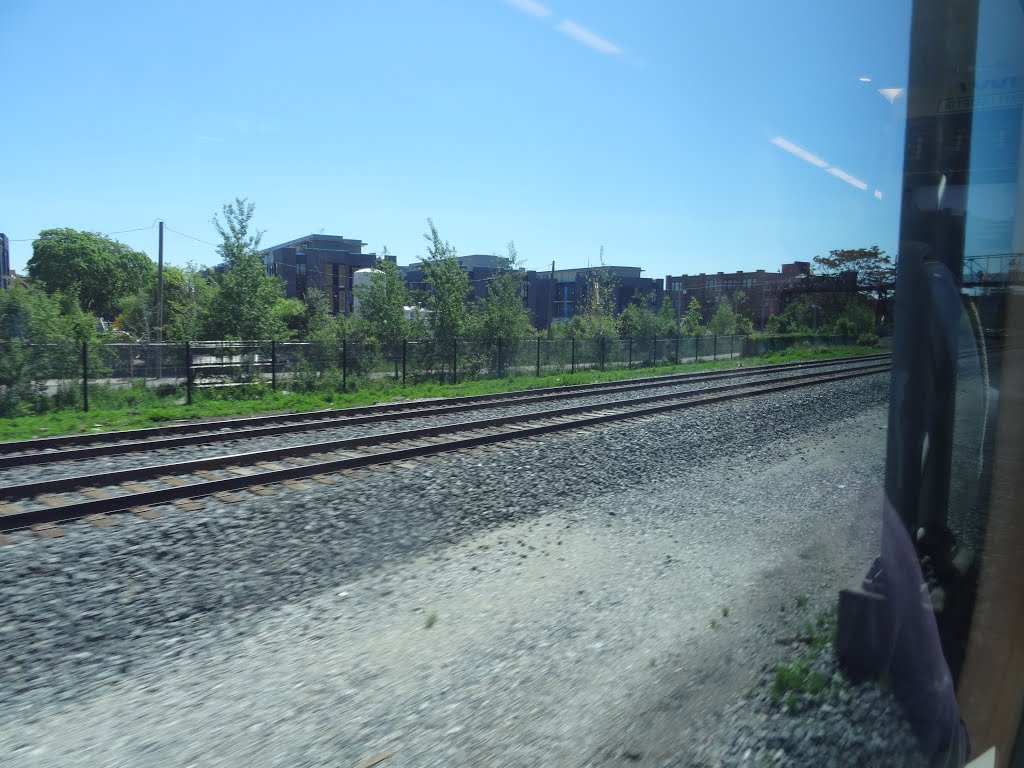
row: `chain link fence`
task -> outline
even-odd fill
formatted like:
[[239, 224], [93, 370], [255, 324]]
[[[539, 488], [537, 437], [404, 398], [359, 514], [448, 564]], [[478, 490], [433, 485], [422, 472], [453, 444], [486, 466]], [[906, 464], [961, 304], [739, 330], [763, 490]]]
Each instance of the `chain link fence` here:
[[536, 338], [489, 340], [410, 340], [385, 348], [371, 340], [351, 339], [340, 342], [208, 341], [172, 343], [123, 343], [65, 342], [50, 344], [0, 343], [0, 416], [9, 416], [28, 408], [36, 411], [72, 407], [89, 408], [90, 397], [96, 402], [113, 393], [126, 390], [175, 397], [176, 402], [191, 403], [198, 393], [218, 392], [222, 396], [232, 388], [245, 387], [247, 397], [269, 391], [305, 392], [318, 390], [343, 391], [370, 383], [389, 380], [406, 384], [428, 381], [448, 383], [527, 376], [545, 376], [597, 370], [607, 371], [755, 357], [800, 346], [842, 346], [855, 344], [855, 338], [841, 336], [706, 336], [647, 339], [602, 337], [546, 339]]

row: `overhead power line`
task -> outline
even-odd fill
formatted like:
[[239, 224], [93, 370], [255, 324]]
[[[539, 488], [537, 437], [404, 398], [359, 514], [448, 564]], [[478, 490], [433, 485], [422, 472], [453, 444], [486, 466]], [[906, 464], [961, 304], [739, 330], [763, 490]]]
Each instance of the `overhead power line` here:
[[170, 232], [204, 244], [208, 245], [212, 247], [218, 247], [217, 245], [193, 236], [173, 229], [165, 224], [165, 229]]

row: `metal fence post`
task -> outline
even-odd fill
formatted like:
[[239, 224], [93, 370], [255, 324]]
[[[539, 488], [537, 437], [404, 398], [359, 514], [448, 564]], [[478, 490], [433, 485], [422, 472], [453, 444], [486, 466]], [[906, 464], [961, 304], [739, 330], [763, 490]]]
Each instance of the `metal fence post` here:
[[628, 342], [628, 369], [632, 371], [633, 357], [633, 342], [632, 337], [629, 337]]
[[658, 341], [656, 335], [653, 340], [653, 364], [656, 369], [658, 362]]
[[84, 412], [89, 412], [88, 389], [88, 342], [83, 340], [81, 349], [82, 353], [82, 382], [83, 408]]
[[571, 341], [571, 373], [575, 373], [576, 363], [576, 340], [574, 335]]
[[272, 391], [276, 392], [277, 388], [276, 381], [276, 341], [271, 339], [271, 369]]
[[715, 333], [713, 339], [713, 360], [717, 362], [717, 333]]
[[698, 362], [699, 358], [699, 337], [696, 333], [694, 336], [695, 344], [695, 348], [694, 363]]
[[402, 346], [402, 381], [403, 387], [406, 383], [407, 359], [407, 339], [403, 339]]
[[605, 370], [606, 356], [605, 342], [605, 338], [603, 334], [599, 337], [600, 341], [600, 367], [603, 372]]
[[342, 392], [347, 392], [348, 359], [347, 350], [347, 338], [343, 336], [342, 351], [342, 363], [343, 383]]
[[540, 378], [541, 372], [541, 339], [539, 334], [536, 341], [536, 376]]
[[453, 337], [453, 354], [452, 373], [453, 371], [452, 380], [452, 384], [457, 384], [457, 369], [458, 347], [458, 342], [457, 337]]
[[503, 378], [502, 374], [503, 362], [502, 354], [503, 350], [502, 339], [498, 337], [497, 342], [497, 378]]
[[185, 342], [186, 383], [186, 405], [192, 405], [193, 399], [193, 375], [192, 358], [191, 343], [188, 341]]
[[680, 362], [680, 349], [679, 351], [680, 336], [678, 330], [675, 339], [675, 351], [674, 362], [677, 366]]
[[734, 347], [735, 333], [730, 336], [730, 346], [729, 357], [732, 361], [734, 354]]

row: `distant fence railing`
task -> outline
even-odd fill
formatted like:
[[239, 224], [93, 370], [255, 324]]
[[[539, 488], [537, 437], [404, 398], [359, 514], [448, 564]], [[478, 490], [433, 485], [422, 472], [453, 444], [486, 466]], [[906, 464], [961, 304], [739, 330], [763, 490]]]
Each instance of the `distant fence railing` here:
[[179, 396], [189, 405], [197, 392], [209, 389], [255, 385], [275, 391], [347, 390], [359, 383], [390, 378], [403, 383], [431, 380], [445, 382], [570, 373], [585, 370], [612, 370], [751, 357], [806, 344], [853, 345], [857, 339], [843, 336], [726, 336], [704, 335], [646, 339], [601, 337], [555, 339], [533, 338], [490, 340], [451, 339], [446, 344], [435, 340], [410, 340], [388, 347], [361, 338], [334, 342], [208, 341], [168, 343], [123, 343], [67, 342], [47, 344], [0, 342], [0, 415], [11, 414], [18, 404], [47, 397], [58, 407], [79, 406], [88, 412], [90, 392], [102, 387], [144, 387]]

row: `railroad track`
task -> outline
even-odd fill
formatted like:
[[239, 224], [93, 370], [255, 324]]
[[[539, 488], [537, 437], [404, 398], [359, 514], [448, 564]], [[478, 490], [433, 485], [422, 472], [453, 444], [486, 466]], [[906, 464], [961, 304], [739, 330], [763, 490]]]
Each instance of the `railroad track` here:
[[0, 444], [0, 469], [103, 457], [296, 433], [399, 421], [517, 405], [532, 405], [582, 397], [613, 395], [676, 386], [687, 383], [728, 380], [766, 373], [776, 374], [796, 370], [811, 370], [848, 363], [867, 364], [887, 359], [889, 355], [873, 355], [850, 360], [834, 359], [651, 377], [593, 384], [572, 385], [524, 391], [395, 403], [306, 413], [269, 415], [208, 422], [179, 424], [117, 432], [105, 432], [48, 437]]
[[[550, 408], [526, 414], [508, 415], [338, 439], [307, 443], [290, 447], [230, 454], [10, 485], [0, 489], [0, 532], [34, 527], [41, 536], [60, 534], [55, 524], [85, 518], [99, 526], [117, 524], [111, 513], [129, 511], [148, 517], [160, 515], [153, 507], [173, 502], [189, 510], [202, 506], [194, 499], [211, 496], [227, 502], [242, 500], [239, 490], [269, 496], [288, 488], [308, 488], [311, 482], [327, 484], [338, 482], [337, 473], [404, 463], [442, 453], [544, 436], [559, 431], [594, 427], [616, 421], [653, 416], [676, 410], [888, 372], [889, 362], [874, 360], [837, 371], [803, 370], [765, 380], [724, 383], [702, 389], [635, 396], [633, 387], [621, 388], [629, 399]], [[773, 377], [780, 367], [770, 366]]]

